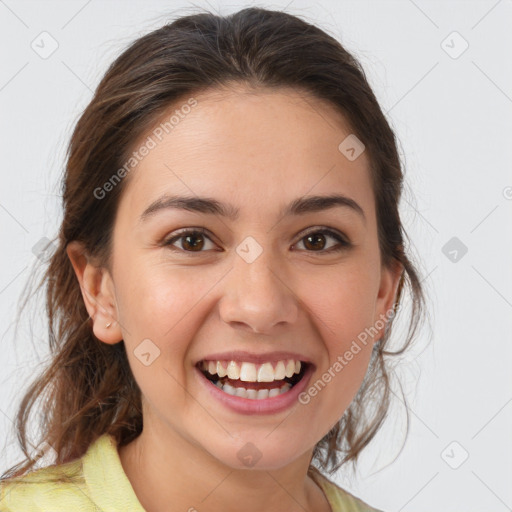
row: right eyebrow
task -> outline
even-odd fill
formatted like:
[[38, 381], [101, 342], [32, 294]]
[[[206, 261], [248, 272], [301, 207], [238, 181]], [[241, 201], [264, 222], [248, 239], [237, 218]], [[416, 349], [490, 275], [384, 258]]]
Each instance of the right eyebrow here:
[[[228, 218], [235, 222], [239, 217], [240, 210], [234, 206], [208, 197], [202, 197], [176, 196], [164, 195], [149, 205], [144, 211], [140, 217], [141, 222], [145, 220], [156, 213], [163, 210], [170, 209], [188, 210], [193, 212], [220, 216]], [[296, 199], [282, 209], [279, 216], [300, 215], [327, 210], [336, 207], [348, 208], [357, 213], [366, 224], [366, 217], [364, 211], [356, 201], [349, 197], [339, 194], [325, 196], [304, 196]]]

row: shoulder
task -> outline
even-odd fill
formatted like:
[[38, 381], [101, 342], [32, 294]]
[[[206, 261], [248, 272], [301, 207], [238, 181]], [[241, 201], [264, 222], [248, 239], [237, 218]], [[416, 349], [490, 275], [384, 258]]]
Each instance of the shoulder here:
[[[56, 464], [39, 468], [21, 476], [0, 480], [0, 512], [70, 512], [96, 512], [102, 510], [97, 504], [97, 494], [104, 490], [96, 488], [104, 481], [105, 472], [111, 471], [110, 460], [115, 457], [115, 442], [109, 435], [103, 435], [90, 444], [84, 456], [63, 464]], [[90, 483], [96, 483], [96, 487]]]
[[128, 510], [132, 512], [144, 512], [124, 471], [118, 455], [116, 440], [108, 434], [104, 434], [91, 443], [85, 454], [81, 457], [67, 463], [40, 468], [25, 475], [0, 481], [0, 512], [104, 512], [108, 510]]
[[342, 488], [323, 475], [319, 470], [312, 466], [311, 469], [310, 474], [323, 490], [331, 506], [333, 512], [383, 512], [382, 510], [374, 508], [367, 503]]
[[64, 464], [48, 466], [34, 470], [22, 476], [6, 479], [0, 481], [0, 511], [5, 512], [37, 512], [50, 509], [55, 512], [62, 512], [76, 506], [76, 510], [88, 510], [80, 507], [84, 500], [86, 491], [81, 465], [81, 458]]

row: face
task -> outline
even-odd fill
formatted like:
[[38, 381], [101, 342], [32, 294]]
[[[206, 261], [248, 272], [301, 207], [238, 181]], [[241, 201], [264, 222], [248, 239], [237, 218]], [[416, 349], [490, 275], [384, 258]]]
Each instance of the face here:
[[[245, 467], [239, 454], [251, 449], [261, 457], [257, 467], [267, 469], [282, 467], [309, 451], [335, 425], [351, 402], [366, 372], [374, 342], [383, 335], [382, 320], [393, 304], [399, 275], [381, 266], [374, 200], [366, 152], [351, 162], [337, 147], [352, 131], [347, 123], [332, 107], [310, 96], [301, 96], [290, 90], [249, 92], [241, 87], [194, 96], [198, 104], [161, 140], [138, 164], [126, 180], [114, 227], [111, 266], [105, 277], [116, 324], [107, 331], [95, 322], [95, 334], [106, 342], [124, 340], [131, 369], [144, 397], [144, 428], [164, 436], [169, 432], [231, 468]], [[257, 362], [256, 372], [263, 362], [293, 359], [307, 362], [305, 376], [285, 394], [262, 400], [230, 396], [211, 384], [196, 367], [201, 360], [229, 360], [231, 355], [237, 361]], [[214, 199], [232, 213], [237, 212], [237, 218], [165, 205], [165, 196]], [[305, 197], [343, 195], [359, 206], [340, 205], [285, 213], [291, 203]], [[362, 342], [361, 334], [375, 326], [374, 335]]]

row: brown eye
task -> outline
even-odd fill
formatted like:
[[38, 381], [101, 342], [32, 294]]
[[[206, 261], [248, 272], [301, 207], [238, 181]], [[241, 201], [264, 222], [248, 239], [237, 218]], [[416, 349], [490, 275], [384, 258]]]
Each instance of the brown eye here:
[[200, 251], [204, 245], [203, 235], [198, 235], [195, 234], [191, 235], [183, 236], [182, 247], [186, 249], [190, 248], [194, 251]]
[[[327, 229], [322, 229], [320, 230], [312, 231], [304, 236], [301, 240], [308, 251], [309, 252], [332, 252], [339, 251], [346, 248], [351, 245], [351, 244], [335, 232]], [[339, 244], [330, 247], [326, 250], [324, 250], [327, 244], [326, 238], [330, 238], [336, 240]]]
[[[301, 241], [308, 252], [328, 253], [340, 251], [352, 245], [336, 232], [328, 229], [318, 229], [315, 231], [311, 231], [304, 236]], [[205, 245], [209, 241], [212, 245], [211, 250], [215, 245], [206, 234], [206, 230], [199, 228], [193, 229], [183, 230], [163, 243], [163, 245], [174, 251], [190, 253], [196, 253], [205, 252]], [[326, 249], [329, 238], [339, 243]], [[177, 241], [181, 241], [180, 246], [175, 246]]]
[[308, 235], [304, 238], [305, 242], [305, 247], [309, 249], [322, 249], [324, 248], [326, 244], [324, 235], [319, 233], [315, 233], [313, 234]]
[[[205, 239], [210, 240], [210, 238], [206, 235], [204, 230], [200, 229], [195, 229], [193, 230], [187, 230], [183, 231], [164, 242], [163, 246], [169, 246], [173, 250], [179, 250], [187, 252], [201, 252], [205, 245]], [[179, 241], [181, 239], [181, 247], [174, 247], [175, 242]]]

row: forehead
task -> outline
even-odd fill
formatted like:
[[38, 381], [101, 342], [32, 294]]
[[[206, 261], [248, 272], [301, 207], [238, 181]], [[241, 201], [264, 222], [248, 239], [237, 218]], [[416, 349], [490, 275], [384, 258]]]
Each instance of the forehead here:
[[349, 123], [331, 105], [307, 93], [287, 88], [257, 91], [238, 86], [225, 90], [215, 90], [192, 96], [196, 103], [193, 107], [182, 108], [191, 104], [188, 97], [174, 104], [144, 136], [134, 149], [150, 139], [152, 148], [139, 162], [129, 177], [122, 199], [129, 212], [140, 214], [148, 204], [164, 194], [184, 194], [192, 196], [211, 196], [240, 208], [241, 214], [253, 215], [273, 203], [276, 211], [297, 197], [312, 194], [317, 195], [339, 192], [354, 198], [370, 214], [373, 210], [373, 196], [369, 171], [369, 160], [365, 152], [351, 162], [340, 150], [338, 145], [352, 133]]

